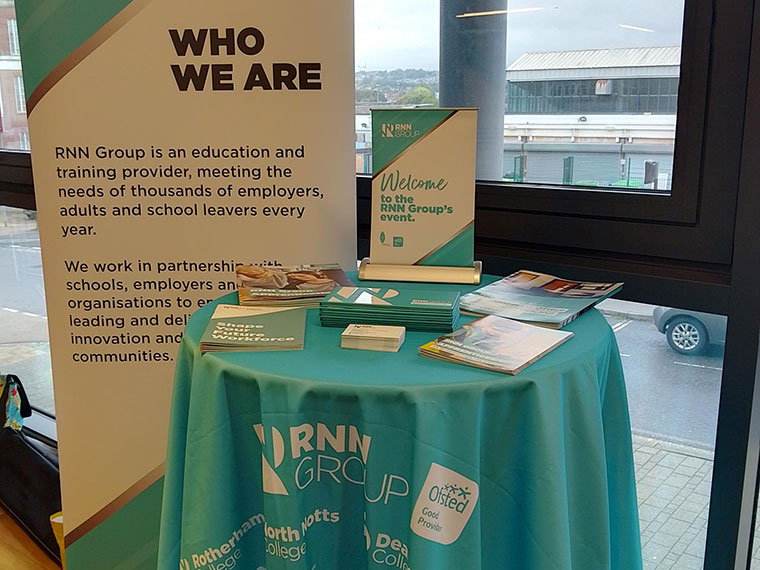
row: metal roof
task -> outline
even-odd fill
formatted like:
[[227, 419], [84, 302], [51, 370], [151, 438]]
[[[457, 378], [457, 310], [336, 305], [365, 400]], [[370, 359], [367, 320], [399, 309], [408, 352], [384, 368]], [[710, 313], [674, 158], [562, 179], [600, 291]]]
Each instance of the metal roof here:
[[625, 48], [583, 50], [571, 51], [535, 52], [529, 52], [522, 55], [507, 68], [507, 72], [575, 69], [645, 67], [679, 66], [681, 57], [681, 46], [665, 46], [659, 47]]

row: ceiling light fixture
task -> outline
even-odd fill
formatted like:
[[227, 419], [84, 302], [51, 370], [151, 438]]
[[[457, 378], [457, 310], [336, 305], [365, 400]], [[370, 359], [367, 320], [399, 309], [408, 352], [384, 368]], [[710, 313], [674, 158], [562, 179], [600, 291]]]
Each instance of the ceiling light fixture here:
[[499, 10], [479, 12], [475, 12], [467, 13], [456, 15], [456, 18], [465, 18], [487, 16], [522, 13], [529, 12], [541, 11], [545, 8], [541, 7], [533, 7], [529, 8], [520, 8], [503, 10]]
[[650, 33], [654, 33], [656, 31], [655, 30], [647, 28], [635, 26], [624, 24], [618, 24], [619, 27], [636, 31], [646, 32]]

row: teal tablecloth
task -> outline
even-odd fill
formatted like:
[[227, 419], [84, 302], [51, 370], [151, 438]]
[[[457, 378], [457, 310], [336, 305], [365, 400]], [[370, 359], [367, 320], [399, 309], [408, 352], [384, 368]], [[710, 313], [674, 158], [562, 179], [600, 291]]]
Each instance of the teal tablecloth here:
[[[575, 337], [515, 377], [419, 357], [416, 349], [435, 334], [409, 332], [399, 354], [339, 349], [341, 329], [321, 328], [316, 309], [308, 312], [304, 351], [199, 355], [198, 342], [214, 306], [199, 309], [188, 325], [177, 360], [160, 537], [159, 570], [184, 570], [364, 570], [640, 570], [642, 566], [630, 429], [623, 375], [614, 333], [595, 309], [568, 325]], [[220, 300], [235, 303], [234, 294]]]

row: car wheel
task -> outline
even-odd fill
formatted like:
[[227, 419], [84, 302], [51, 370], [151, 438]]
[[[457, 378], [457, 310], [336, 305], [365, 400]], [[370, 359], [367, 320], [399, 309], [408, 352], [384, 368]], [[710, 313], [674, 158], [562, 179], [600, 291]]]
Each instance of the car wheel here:
[[669, 323], [666, 334], [667, 340], [670, 346], [676, 351], [682, 354], [693, 355], [702, 353], [706, 348], [708, 343], [707, 332], [703, 324], [697, 320], [690, 317], [682, 316], [676, 318]]

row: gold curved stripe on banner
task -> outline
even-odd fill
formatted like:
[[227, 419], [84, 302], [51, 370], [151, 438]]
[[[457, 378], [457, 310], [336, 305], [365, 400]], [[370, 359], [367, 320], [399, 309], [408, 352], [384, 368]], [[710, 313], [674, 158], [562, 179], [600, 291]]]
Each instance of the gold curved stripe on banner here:
[[453, 234], [447, 241], [436, 247], [423, 256], [419, 259], [412, 264], [417, 266], [422, 261], [445, 246], [461, 234], [466, 231], [469, 227], [473, 225], [474, 220], [468, 223], [462, 228], [458, 231]]
[[150, 0], [133, 0], [68, 56], [46, 76], [28, 98], [27, 105], [27, 115], [30, 115], [39, 102], [61, 79], [141, 11], [145, 6], [149, 5]]
[[77, 527], [65, 535], [64, 540], [65, 547], [68, 547], [91, 531], [144, 491], [163, 476], [165, 472], [165, 462], [156, 467], [112, 501]]

